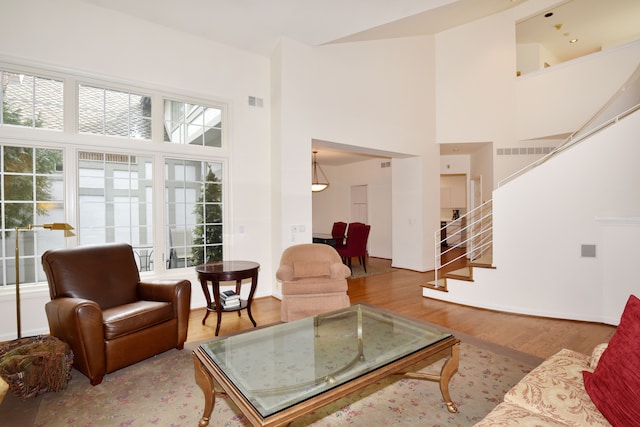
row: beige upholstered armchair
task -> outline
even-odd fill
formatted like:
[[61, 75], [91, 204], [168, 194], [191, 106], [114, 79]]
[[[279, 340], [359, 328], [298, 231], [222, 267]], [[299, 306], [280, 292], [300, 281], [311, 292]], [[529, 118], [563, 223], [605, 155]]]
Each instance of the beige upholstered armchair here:
[[346, 279], [351, 273], [350, 269], [341, 262], [341, 258], [333, 247], [325, 244], [300, 244], [288, 248], [283, 252], [279, 268], [276, 273], [276, 278], [282, 281], [281, 321], [286, 322], [350, 306], [350, 300], [347, 294], [348, 285]]

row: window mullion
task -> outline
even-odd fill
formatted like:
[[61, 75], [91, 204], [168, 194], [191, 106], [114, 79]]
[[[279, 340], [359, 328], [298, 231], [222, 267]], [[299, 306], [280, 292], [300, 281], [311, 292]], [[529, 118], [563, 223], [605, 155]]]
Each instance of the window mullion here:
[[76, 134], [78, 130], [76, 117], [78, 109], [77, 110], [78, 100], [77, 81], [73, 78], [66, 78], [64, 81], [63, 97], [64, 101], [63, 103], [64, 107], [63, 114], [63, 129], [65, 133]]

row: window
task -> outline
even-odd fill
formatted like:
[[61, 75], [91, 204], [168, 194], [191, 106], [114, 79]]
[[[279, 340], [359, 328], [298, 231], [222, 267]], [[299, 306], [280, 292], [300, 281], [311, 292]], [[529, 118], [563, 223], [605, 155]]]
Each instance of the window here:
[[209, 107], [201, 105], [191, 104], [180, 101], [165, 100], [164, 105], [164, 119], [165, 141], [171, 143], [196, 145], [221, 148], [222, 144], [222, 110], [218, 108]]
[[219, 261], [223, 259], [222, 237], [223, 227], [222, 176], [223, 164], [216, 162], [206, 162], [189, 160], [167, 159], [165, 163], [166, 180], [165, 185], [167, 221], [168, 251], [169, 257], [167, 264], [167, 268], [176, 268], [192, 266], [212, 261]]
[[78, 196], [79, 216], [78, 233], [80, 245], [116, 242], [126, 242], [132, 244], [140, 271], [153, 270], [153, 180], [153, 162], [151, 157], [134, 155], [82, 151], [78, 156]]
[[[39, 229], [17, 232], [20, 254], [20, 283], [46, 282], [39, 258], [45, 250], [75, 244], [81, 245], [123, 242], [132, 244], [140, 272], [151, 271], [161, 274], [167, 269], [180, 268], [223, 258], [224, 175], [226, 158], [222, 149], [226, 116], [226, 104], [186, 98], [178, 94], [127, 85], [54, 71], [35, 72], [19, 65], [0, 63], [0, 106], [0, 206], [1, 212], [0, 287], [15, 284], [15, 256], [16, 228], [31, 224], [68, 223], [75, 227], [75, 239], [65, 240], [64, 233]], [[58, 131], [52, 139], [52, 132], [34, 132], [26, 128], [37, 128]], [[178, 156], [178, 147], [166, 144], [191, 144]], [[76, 117], [64, 117], [64, 111], [76, 110]], [[74, 208], [70, 211], [64, 204], [71, 200]], [[159, 197], [163, 181], [165, 197]]]
[[2, 91], [0, 95], [0, 101], [2, 108], [0, 119], [0, 124], [63, 131], [63, 81], [30, 75], [0, 71], [0, 80], [2, 84]]
[[[2, 197], [0, 201], [2, 217], [2, 257], [0, 267], [3, 285], [15, 285], [15, 257], [16, 227], [27, 227], [31, 224], [40, 224], [58, 222], [65, 222], [63, 195], [64, 191], [63, 166], [63, 155], [62, 150], [32, 147], [0, 145], [0, 177], [2, 184]], [[64, 234], [51, 232], [47, 230], [35, 230], [28, 232], [18, 232], [18, 241], [20, 252], [20, 283], [30, 283], [46, 280], [41, 266], [40, 257], [45, 250], [64, 246]]]
[[78, 129], [81, 133], [85, 133], [123, 137], [135, 139], [151, 139], [151, 97], [85, 85], [79, 85]]

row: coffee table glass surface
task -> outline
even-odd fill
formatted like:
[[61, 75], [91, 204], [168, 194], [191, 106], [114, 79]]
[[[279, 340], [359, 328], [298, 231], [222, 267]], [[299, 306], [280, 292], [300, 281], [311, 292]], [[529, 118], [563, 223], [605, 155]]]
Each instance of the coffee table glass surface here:
[[372, 306], [359, 304], [345, 309], [227, 337], [204, 343], [200, 347], [211, 361], [237, 389], [262, 417], [267, 417], [405, 357], [449, 338], [451, 334], [412, 320]]

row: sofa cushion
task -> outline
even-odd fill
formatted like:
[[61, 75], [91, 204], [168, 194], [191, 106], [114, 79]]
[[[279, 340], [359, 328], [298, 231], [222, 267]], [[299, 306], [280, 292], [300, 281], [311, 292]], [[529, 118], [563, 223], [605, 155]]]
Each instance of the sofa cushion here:
[[586, 393], [582, 379], [582, 371], [588, 368], [590, 358], [586, 355], [567, 349], [563, 349], [542, 363], [528, 374], [505, 395], [504, 401], [518, 406], [560, 423], [576, 427], [600, 425], [605, 426], [610, 425], [599, 411]]
[[110, 340], [125, 335], [130, 334], [160, 323], [174, 319], [174, 312], [173, 305], [168, 302], [146, 301], [139, 301], [137, 302], [128, 304], [108, 309], [103, 311], [103, 319], [105, 339]]
[[583, 375], [586, 390], [595, 404], [605, 417], [615, 426], [625, 426], [640, 425], [640, 300], [632, 294], [628, 300], [622, 315], [620, 323], [611, 339], [607, 348], [603, 353], [594, 372], [585, 371]]

